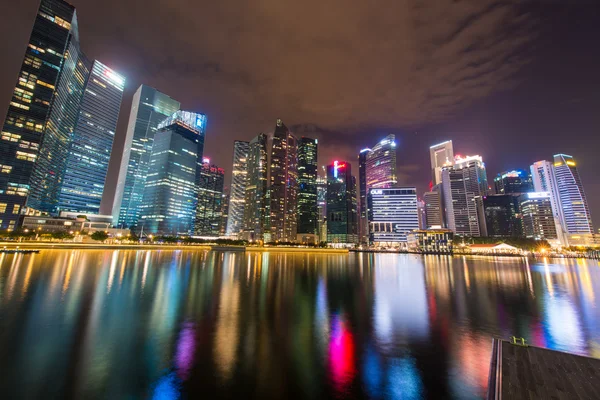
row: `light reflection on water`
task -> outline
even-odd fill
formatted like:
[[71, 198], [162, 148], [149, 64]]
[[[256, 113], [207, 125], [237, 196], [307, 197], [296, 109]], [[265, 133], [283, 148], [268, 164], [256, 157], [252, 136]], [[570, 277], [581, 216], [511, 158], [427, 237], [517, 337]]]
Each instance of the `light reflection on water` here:
[[0, 255], [0, 395], [4, 398], [145, 398], [168, 399], [204, 396], [226, 398], [479, 398], [486, 392], [492, 337], [524, 336], [530, 344], [600, 357], [600, 268], [598, 262], [586, 260], [544, 260], [529, 262], [520, 259], [449, 257], [382, 254], [322, 255], [308, 254], [226, 253], [198, 251], [92, 251], [48, 250], [36, 255]]

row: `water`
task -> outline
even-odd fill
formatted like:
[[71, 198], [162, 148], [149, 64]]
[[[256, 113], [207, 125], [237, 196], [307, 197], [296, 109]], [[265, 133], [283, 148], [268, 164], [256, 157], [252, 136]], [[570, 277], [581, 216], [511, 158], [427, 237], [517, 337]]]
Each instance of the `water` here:
[[511, 258], [473, 258], [379, 254], [354, 254], [344, 255], [229, 253], [198, 251], [144, 251], [46, 250], [36, 255], [0, 255], [0, 398], [164, 399], [197, 398], [317, 399], [322, 398], [481, 398], [486, 392], [492, 337], [524, 336], [530, 344], [600, 357], [600, 267], [596, 260], [551, 260], [533, 263]]

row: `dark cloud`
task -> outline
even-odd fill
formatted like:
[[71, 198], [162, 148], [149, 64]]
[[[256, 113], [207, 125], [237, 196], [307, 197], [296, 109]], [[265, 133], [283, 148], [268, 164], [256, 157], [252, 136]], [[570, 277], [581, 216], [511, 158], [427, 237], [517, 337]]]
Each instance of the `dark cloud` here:
[[[547, 18], [550, 9], [560, 17], [554, 20], [564, 24], [561, 11], [571, 9], [562, 1], [474, 0], [384, 0], [373, 2], [354, 0], [260, 0], [250, 1], [228, 0], [215, 1], [179, 0], [112, 0], [96, 1], [72, 0], [78, 11], [82, 46], [91, 58], [97, 58], [128, 77], [128, 85], [118, 135], [122, 141], [132, 93], [140, 83], [147, 83], [181, 101], [184, 108], [206, 113], [209, 119], [206, 153], [226, 168], [230, 166], [233, 139], [249, 139], [261, 131], [271, 131], [276, 118], [281, 117], [288, 126], [301, 124], [298, 133], [320, 138], [321, 165], [338, 157], [354, 161], [359, 148], [373, 144], [388, 133], [394, 133], [414, 149], [401, 148], [399, 156], [402, 180], [425, 187], [428, 181], [427, 148], [436, 138], [457, 130], [455, 140], [483, 137], [489, 139], [493, 129], [467, 132], [458, 123], [475, 106], [500, 93], [517, 90], [520, 84], [532, 76], [522, 73], [537, 55], [535, 50], [550, 32], [559, 30]], [[5, 17], [0, 29], [1, 38], [16, 37], [15, 44], [4, 39], [3, 59], [10, 60], [0, 69], [2, 105], [7, 103], [37, 5], [36, 0], [6, 3], [3, 10]], [[445, 134], [428, 129], [416, 136], [411, 133], [422, 127], [436, 127]], [[573, 93], [569, 99], [586, 98], [583, 93]], [[582, 1], [587, 13], [594, 3]], [[111, 165], [111, 184], [117, 170]], [[482, 153], [488, 144], [482, 141]]]

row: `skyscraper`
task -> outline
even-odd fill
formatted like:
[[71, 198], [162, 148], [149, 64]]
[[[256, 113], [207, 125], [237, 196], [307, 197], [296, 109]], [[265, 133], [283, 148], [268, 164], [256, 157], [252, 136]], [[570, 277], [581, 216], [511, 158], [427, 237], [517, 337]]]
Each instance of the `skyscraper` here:
[[268, 159], [268, 154], [267, 150], [268, 138], [266, 134], [261, 133], [249, 142], [249, 146], [247, 162], [247, 174], [246, 178], [247, 182], [245, 189], [244, 214], [243, 223], [244, 239], [249, 240], [264, 240], [263, 236], [266, 227], [267, 199], [266, 195], [268, 179], [267, 173]]
[[522, 214], [523, 225], [523, 229], [525, 237], [540, 240], [554, 240], [558, 238], [555, 225], [551, 203], [551, 197], [549, 193], [545, 192], [530, 192], [519, 196], [519, 207]]
[[[13, 230], [30, 193], [33, 168], [39, 157], [45, 157], [45, 161], [36, 175], [41, 178], [53, 172], [62, 178], [62, 170], [44, 171], [49, 167], [47, 159], [57, 157], [57, 168], [62, 168], [60, 160], [65, 158], [69, 143], [60, 141], [68, 138], [73, 128], [72, 113], [64, 127], [53, 125], [48, 127], [48, 119], [52, 116], [55, 125], [58, 110], [53, 112], [52, 107], [63, 105], [71, 109], [70, 100], [63, 98], [53, 103], [53, 98], [58, 87], [65, 84], [58, 81], [63, 68], [73, 68], [74, 59], [78, 58], [78, 47], [74, 41], [75, 48], [71, 51], [68, 47], [72, 40], [76, 41], [78, 36], [75, 9], [72, 5], [60, 0], [42, 0], [37, 14], [1, 132], [0, 153], [0, 228]], [[57, 191], [54, 182], [40, 182], [35, 202], [40, 205], [45, 184], [53, 194]], [[40, 152], [40, 146], [46, 131], [49, 131], [48, 149]], [[69, 72], [65, 72], [65, 82], [70, 81]], [[81, 92], [74, 94], [75, 104]]]
[[221, 223], [224, 180], [224, 170], [214, 165], [210, 164], [210, 159], [204, 157], [200, 171], [200, 177], [198, 187], [198, 201], [196, 211], [194, 234], [204, 236], [219, 236]]
[[359, 243], [367, 243], [369, 239], [368, 205], [367, 202], [367, 178], [366, 174], [367, 162], [367, 156], [372, 149], [364, 148], [359, 153], [358, 159], [359, 169]]
[[563, 225], [563, 216], [559, 192], [557, 184], [554, 166], [553, 162], [542, 160], [534, 163], [530, 166], [533, 186], [535, 192], [545, 192], [549, 193], [553, 213], [556, 232], [563, 246], [567, 244], [566, 231]]
[[48, 115], [44, 133], [41, 138], [40, 149], [37, 160], [33, 168], [30, 181], [30, 192], [26, 205], [31, 209], [53, 214], [57, 212], [58, 201], [66, 167], [66, 163], [79, 115], [79, 110], [86, 82], [89, 76], [91, 64], [80, 49], [76, 16], [74, 14], [71, 26], [71, 36], [68, 48], [65, 55], [61, 71]]
[[432, 181], [433, 185], [436, 185], [442, 183], [442, 169], [453, 165], [454, 161], [453, 145], [451, 140], [449, 140], [430, 147], [430, 155], [432, 174]]
[[154, 138], [158, 124], [180, 109], [180, 103], [155, 89], [146, 85], [141, 85], [134, 94], [129, 119], [126, 135], [112, 210], [113, 222], [116, 226], [128, 228], [136, 228], [139, 217], [139, 211], [148, 172], [149, 160]]
[[509, 171], [498, 174], [494, 181], [496, 194], [519, 194], [531, 192], [533, 191], [532, 177], [529, 173], [523, 170], [512, 170], [514, 171]]
[[351, 172], [351, 165], [343, 161], [336, 161], [327, 167], [327, 242], [332, 243], [353, 244], [357, 242], [358, 238], [357, 225], [357, 216], [353, 203], [353, 192], [355, 193], [353, 186], [354, 181]]
[[206, 117], [202, 114], [184, 111], [178, 111], [157, 126], [148, 169], [148, 173], [140, 211], [140, 223], [144, 233], [169, 235], [192, 234], [194, 227], [198, 197], [198, 184], [199, 180], [197, 176], [200, 172], [198, 158], [202, 159], [205, 136]]
[[243, 226], [245, 199], [245, 195], [247, 180], [247, 163], [249, 147], [249, 142], [241, 141], [234, 141], [234, 147], [233, 162], [231, 183], [229, 199], [229, 205], [226, 231], [226, 235], [232, 237], [237, 237], [242, 230]]
[[483, 198], [483, 203], [488, 237], [521, 237], [523, 234], [522, 222], [519, 205], [518, 196], [510, 193], [505, 195], [491, 195]]
[[373, 188], [388, 188], [392, 187], [397, 183], [396, 168], [396, 148], [395, 135], [390, 134], [374, 146], [366, 155], [366, 190]]
[[317, 178], [317, 196], [318, 216], [319, 224], [318, 222], [319, 242], [327, 242], [327, 179], [325, 167], [323, 165], [323, 174], [319, 174]]
[[297, 232], [298, 236], [303, 235], [312, 235], [312, 240], [316, 239], [318, 232], [317, 186], [317, 148], [318, 144], [317, 139], [303, 137], [298, 140], [298, 211]]
[[594, 233], [589, 209], [583, 186], [573, 157], [565, 154], [558, 154], [554, 156], [554, 166], [559, 196], [562, 209], [563, 224], [568, 234], [590, 234]]
[[425, 192], [423, 199], [425, 204], [426, 224], [426, 228], [430, 228], [434, 227], [439, 228], [443, 227], [443, 212], [441, 192], [441, 188], [437, 187], [440, 189], [436, 191]]
[[66, 167], [58, 202], [58, 210], [86, 213], [98, 213], [103, 194], [105, 181], [119, 114], [125, 81], [123, 77], [97, 60], [93, 64], [85, 88], [81, 103], [79, 116], [66, 162]]
[[419, 229], [419, 218], [417, 200], [416, 188], [410, 187], [404, 188], [370, 189], [368, 197], [369, 208], [370, 238], [370, 243], [387, 247], [406, 246], [407, 239], [407, 235], [413, 231]]
[[270, 166], [270, 226], [271, 240], [276, 241], [292, 242], [297, 240], [297, 215], [298, 187], [298, 144], [296, 138], [283, 123], [281, 119], [277, 119], [273, 139]]
[[485, 166], [480, 156], [473, 156], [464, 158], [457, 157], [453, 166], [442, 168], [442, 183], [448, 228], [458, 234], [477, 237], [483, 236], [486, 229], [482, 198], [487, 193], [487, 180]]

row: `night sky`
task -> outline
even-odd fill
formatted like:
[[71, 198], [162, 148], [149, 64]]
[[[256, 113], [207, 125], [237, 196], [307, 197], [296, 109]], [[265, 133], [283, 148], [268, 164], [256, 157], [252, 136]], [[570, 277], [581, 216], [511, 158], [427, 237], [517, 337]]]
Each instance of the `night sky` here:
[[[417, 186], [421, 194], [430, 182], [429, 145], [452, 138], [456, 154], [480, 154], [486, 161], [489, 181], [501, 170], [528, 167], [531, 163], [561, 152], [575, 156], [595, 221], [600, 221], [600, 1], [564, 0], [510, 1], [474, 0], [399, 1], [305, 0], [204, 1], [190, 0], [72, 0], [77, 9], [82, 50], [92, 59], [96, 58], [128, 78], [107, 186], [108, 197], [112, 196], [132, 95], [141, 83], [153, 86], [181, 102], [183, 109], [206, 113], [208, 120], [205, 154], [230, 174], [233, 140], [249, 140], [261, 131], [270, 132], [279, 117], [298, 134], [319, 138], [319, 165], [338, 159], [352, 162], [356, 175], [358, 150], [373, 144], [391, 132], [397, 135], [399, 183]], [[38, 0], [3, 1], [0, 29], [2, 60], [0, 67], [0, 118], [4, 118], [38, 6]]]

